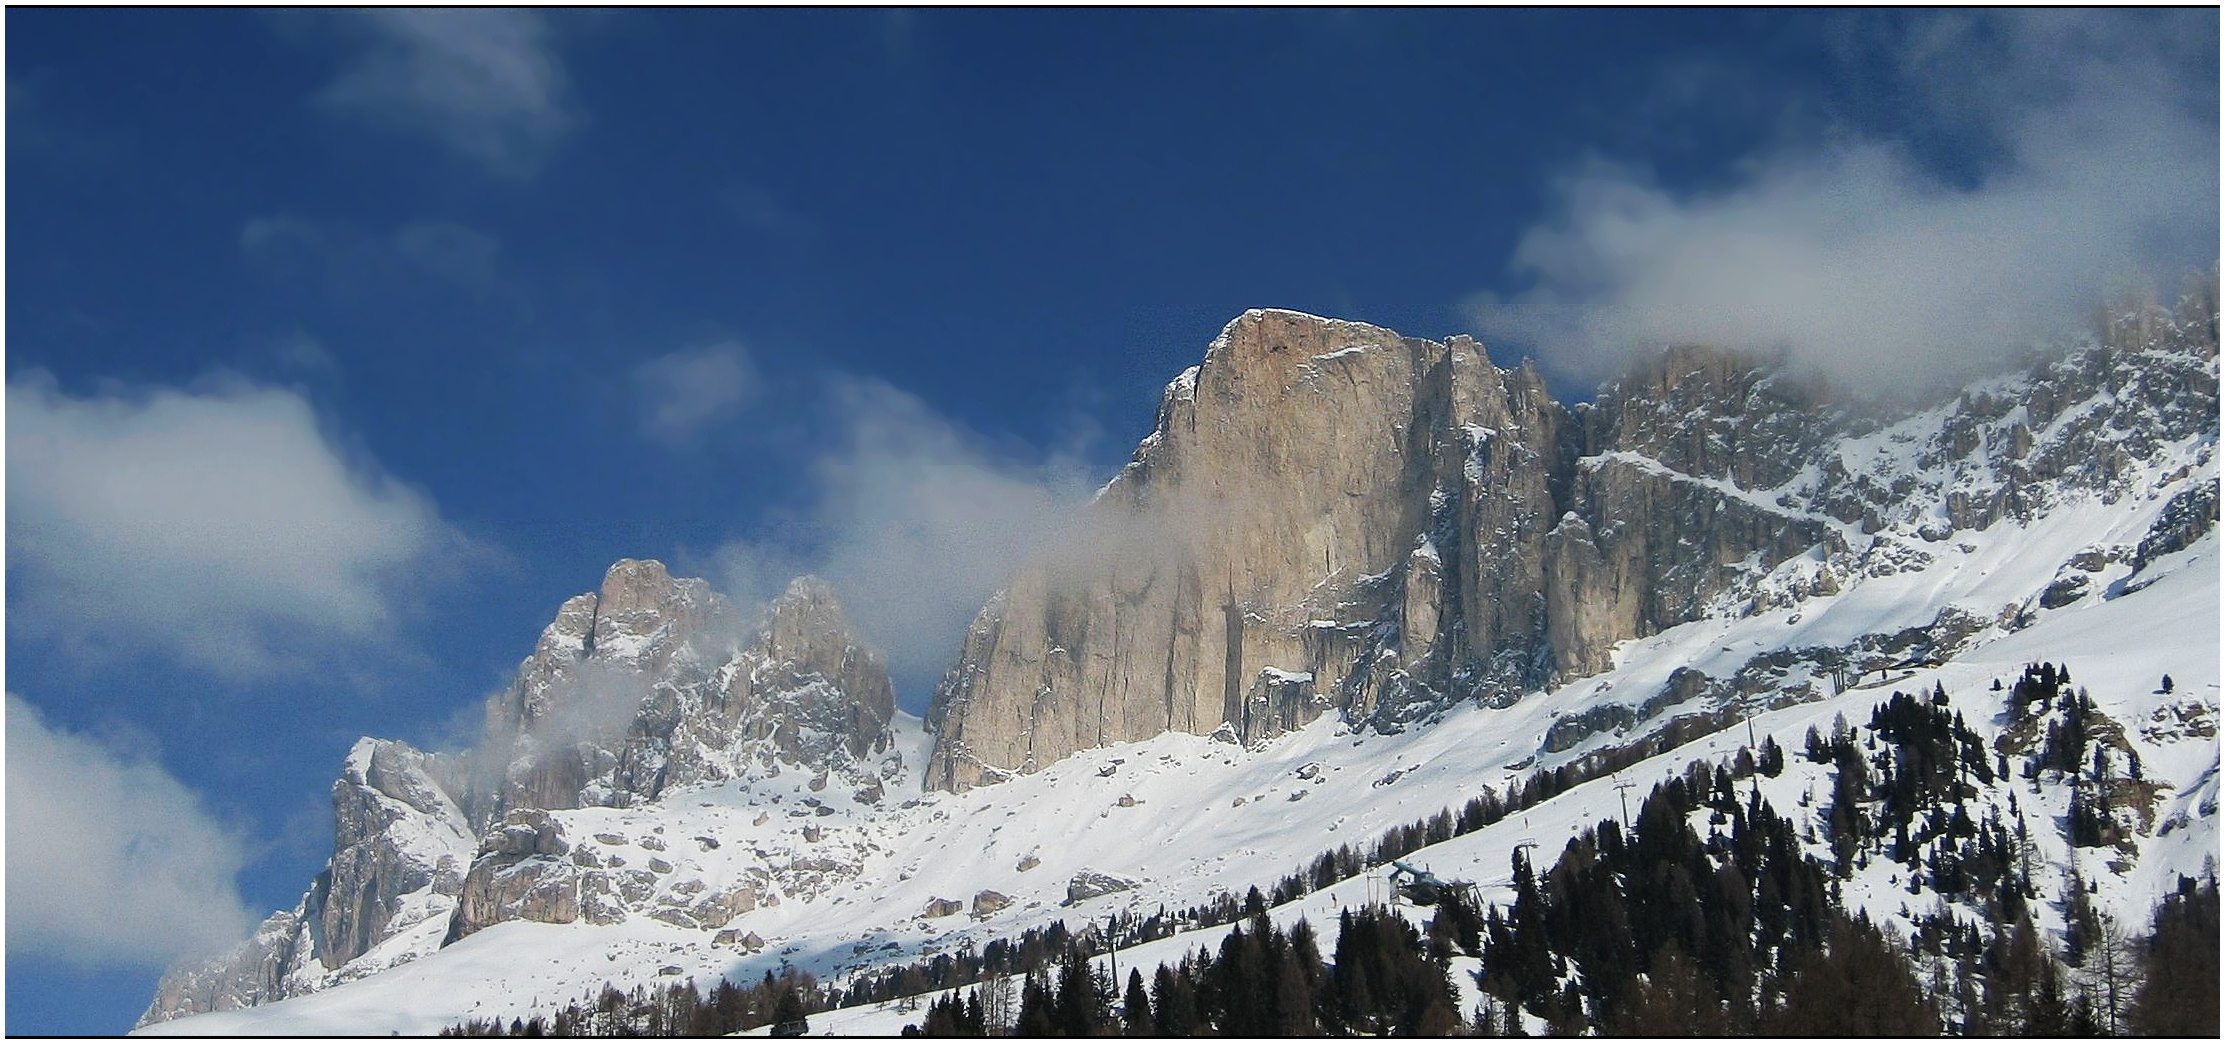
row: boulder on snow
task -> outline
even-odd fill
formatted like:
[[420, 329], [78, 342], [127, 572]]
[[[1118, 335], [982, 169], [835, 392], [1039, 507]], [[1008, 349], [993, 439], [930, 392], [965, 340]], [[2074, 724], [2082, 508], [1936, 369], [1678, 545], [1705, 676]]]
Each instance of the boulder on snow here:
[[2040, 596], [2039, 603], [2043, 608], [2054, 609], [2073, 603], [2086, 595], [2091, 587], [2090, 577], [2082, 574], [2074, 574], [2057, 580], [2049, 585]]
[[973, 897], [972, 914], [977, 917], [987, 916], [1008, 907], [1013, 901], [1011, 897], [993, 890], [981, 890]]
[[1067, 903], [1071, 904], [1108, 894], [1135, 888], [1138, 882], [1121, 876], [1093, 870], [1086, 869], [1072, 876], [1067, 887]]
[[736, 945], [751, 953], [761, 950], [765, 944], [763, 939], [754, 931], [745, 933], [738, 929], [726, 929], [717, 933], [713, 942], [718, 945]]
[[956, 900], [940, 898], [932, 898], [926, 905], [923, 912], [923, 916], [929, 918], [937, 918], [949, 916], [960, 912], [965, 909], [964, 904]]

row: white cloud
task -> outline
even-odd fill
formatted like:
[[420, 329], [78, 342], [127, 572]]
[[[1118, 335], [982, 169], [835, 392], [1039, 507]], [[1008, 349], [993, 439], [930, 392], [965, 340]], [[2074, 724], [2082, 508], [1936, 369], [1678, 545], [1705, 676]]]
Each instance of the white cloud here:
[[736, 344], [726, 343], [704, 347], [686, 349], [653, 359], [634, 370], [633, 379], [639, 405], [642, 431], [652, 438], [675, 445], [683, 445], [754, 396], [760, 388], [760, 378], [746, 350]]
[[1911, 122], [1945, 130], [1983, 154], [1975, 176], [1928, 169], [1903, 142], [1842, 131], [1815, 145], [1783, 148], [1748, 160], [1732, 188], [1683, 194], [1665, 189], [1634, 165], [1595, 160], [1561, 180], [1558, 210], [1522, 238], [1509, 266], [1533, 285], [1508, 300], [1479, 296], [1472, 317], [1488, 335], [1525, 342], [1554, 369], [1583, 377], [1604, 377], [1632, 355], [1673, 343], [1705, 343], [1776, 352], [1861, 387], [1958, 376], [2080, 324], [2099, 295], [2123, 285], [2169, 281], [2216, 258], [2219, 180], [2215, 60], [2190, 51], [2177, 22], [2109, 12], [2072, 15], [1990, 12], [1923, 19], [1892, 39], [1857, 38], [1846, 49], [1888, 50], [1898, 70], [1889, 87], [1930, 105]]
[[320, 95], [323, 102], [390, 125], [429, 133], [454, 151], [499, 175], [531, 175], [577, 119], [565, 96], [566, 79], [547, 19], [538, 12], [512, 9], [384, 9], [362, 15], [371, 33], [365, 51]]
[[362, 460], [352, 460], [321, 431], [310, 403], [292, 391], [232, 379], [191, 390], [161, 388], [73, 397], [42, 372], [8, 383], [6, 433], [11, 632], [43, 639], [91, 659], [149, 650], [234, 679], [298, 668], [345, 649], [391, 645], [399, 613], [465, 545], [424, 496]]
[[9, 957], [51, 958], [82, 965], [119, 963], [157, 965], [180, 956], [212, 950], [245, 938], [253, 921], [237, 889], [237, 875], [247, 860], [242, 834], [214, 819], [199, 796], [145, 755], [52, 727], [32, 705], [10, 692], [6, 697], [6, 947]]
[[770, 598], [797, 573], [813, 572], [835, 585], [846, 612], [867, 638], [885, 649], [907, 706], [924, 703], [926, 687], [952, 662], [967, 624], [1014, 567], [1056, 533], [1091, 493], [1084, 466], [1073, 460], [1002, 447], [938, 413], [921, 399], [879, 381], [843, 377], [832, 382], [830, 399], [841, 434], [813, 468], [818, 500], [793, 528], [799, 537], [730, 543], [714, 553], [712, 567], [721, 587], [741, 597]]

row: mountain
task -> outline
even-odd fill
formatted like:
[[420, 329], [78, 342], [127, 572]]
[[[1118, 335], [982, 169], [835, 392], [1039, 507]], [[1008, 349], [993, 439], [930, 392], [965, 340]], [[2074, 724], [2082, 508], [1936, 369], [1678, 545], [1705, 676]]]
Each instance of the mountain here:
[[[1274, 919], [1325, 925], [1382, 890], [1373, 855], [1393, 851], [1510, 903], [1509, 855], [1533, 844], [1548, 852], [1620, 807], [1619, 789], [1819, 735], [1886, 743], [1869, 724], [1894, 691], [1939, 694], [2001, 766], [1957, 800], [1969, 815], [2022, 826], [2044, 932], [2068, 932], [2067, 896], [2087, 889], [2126, 924], [2217, 854], [2218, 322], [2213, 289], [2172, 309], [2125, 309], [2087, 345], [1923, 404], [1886, 409], [1760, 360], [1697, 347], [1669, 351], [1574, 407], [1555, 402], [1531, 369], [1500, 370], [1468, 339], [1436, 343], [1287, 311], [1246, 312], [1165, 392], [1154, 429], [1065, 543], [1026, 564], [973, 623], [924, 723], [894, 710], [885, 673], [821, 585], [803, 580], [750, 623], [706, 588], [647, 562], [619, 562], [598, 593], [569, 600], [489, 713], [476, 751], [433, 756], [380, 740], [357, 745], [335, 787], [336, 853], [310, 893], [226, 958], [167, 976], [143, 1026], [181, 1034], [429, 1032], [465, 1019], [542, 1014], [599, 990], [805, 970], [855, 1000], [905, 965], [978, 953], [1027, 931], [1151, 918], [1172, 935], [1122, 935], [1120, 963], [1144, 969], [1219, 939], [1206, 915], [1254, 887], [1275, 891]], [[1942, 839], [1875, 836], [1834, 848], [1832, 766], [1800, 758], [1753, 785], [1843, 877], [1847, 903], [1907, 935], [1934, 908], [1983, 919], [1977, 900], [1912, 875], [1899, 858], [1938, 860]], [[2089, 695], [2078, 726], [2117, 771], [2100, 828], [2014, 684], [2037, 663], [2065, 665]], [[917, 1015], [873, 1004], [813, 1018], [814, 1027], [892, 1033]], [[1513, 812], [1487, 823], [1453, 815], [1485, 793]]]
[[[599, 590], [566, 600], [507, 690], [487, 702], [485, 736], [476, 749], [453, 755], [423, 753], [397, 741], [365, 738], [351, 751], [333, 790], [335, 845], [328, 865], [294, 909], [273, 914], [241, 948], [217, 960], [173, 969], [139, 1024], [251, 1006], [328, 988], [413, 961], [493, 924], [509, 921], [612, 924], [636, 914], [689, 928], [719, 928], [761, 902], [808, 889], [818, 867], [701, 866], [719, 846], [715, 838], [661, 838], [662, 827], [645, 827], [634, 858], [594, 856], [552, 811], [654, 807], [668, 791], [796, 773], [864, 805], [879, 801], [887, 781], [907, 778], [902, 756], [890, 750], [893, 694], [882, 656], [857, 638], [829, 587], [812, 577], [799, 578], [752, 623], [700, 580], [673, 578], [658, 561], [622, 560], [610, 568]], [[619, 836], [601, 831], [598, 842], [621, 845]]]
[[975, 622], [927, 717], [937, 732], [929, 783], [950, 790], [1037, 770], [1080, 749], [1177, 730], [1207, 735], [1224, 727], [1245, 744], [1293, 729], [1329, 710], [1388, 729], [1470, 699], [1495, 705], [1608, 668], [1615, 645], [1721, 612], [1748, 612], [1910, 566], [1954, 532], [2037, 517], [2053, 498], [2094, 493], [2109, 502], [2133, 490], [2137, 466], [2165, 444], [2215, 429], [2216, 362], [2200, 331], [2164, 322], [2167, 351], [2091, 350], [2019, 382], [1977, 386], [1948, 404], [1902, 419], [1838, 405], [1814, 385], [1732, 352], [1680, 347], [1573, 408], [1551, 398], [1534, 369], [1498, 370], [1473, 339], [1427, 342], [1370, 326], [1281, 311], [1250, 311], [1227, 326], [1197, 366], [1168, 386], [1152, 433], [1097, 499], [1074, 548], [1031, 562]]

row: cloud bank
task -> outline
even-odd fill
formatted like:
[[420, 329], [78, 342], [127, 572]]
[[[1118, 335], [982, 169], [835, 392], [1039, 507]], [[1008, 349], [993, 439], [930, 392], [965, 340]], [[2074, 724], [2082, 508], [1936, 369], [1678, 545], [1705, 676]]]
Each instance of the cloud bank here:
[[566, 96], [567, 80], [548, 20], [538, 12], [512, 9], [384, 9], [361, 15], [368, 32], [365, 49], [318, 97], [322, 103], [392, 127], [429, 134], [457, 154], [500, 176], [530, 176], [578, 119]]
[[643, 433], [654, 440], [682, 446], [756, 395], [762, 383], [748, 353], [737, 344], [729, 343], [686, 349], [652, 359], [638, 367], [633, 374]]
[[248, 859], [241, 833], [215, 820], [197, 795], [147, 756], [50, 726], [32, 705], [12, 693], [5, 696], [7, 952], [10, 958], [48, 958], [81, 965], [112, 964], [158, 965], [183, 955], [210, 951], [245, 937], [254, 922], [237, 888], [237, 875]]
[[194, 390], [114, 390], [87, 397], [71, 396], [40, 371], [7, 384], [8, 552], [12, 630], [98, 661], [123, 650], [160, 653], [226, 678], [240, 679], [297, 669], [344, 650], [390, 645], [395, 621], [442, 563], [469, 549], [422, 494], [343, 452], [323, 432], [309, 403], [293, 391], [231, 379]]
[[1013, 569], [1057, 532], [1092, 493], [1086, 466], [1074, 458], [1004, 447], [939, 414], [917, 397], [876, 380], [843, 377], [830, 380], [827, 401], [835, 419], [836, 437], [811, 468], [816, 500], [778, 536], [723, 545], [710, 556], [709, 570], [721, 588], [741, 598], [770, 599], [794, 576], [812, 572], [834, 585], [853, 624], [887, 652], [902, 702], [916, 710], [924, 704], [929, 686], [953, 660], [967, 624]]
[[1559, 180], [1556, 210], [1522, 236], [1508, 266], [1529, 288], [1507, 298], [1479, 294], [1470, 316], [1485, 335], [1531, 346], [1549, 368], [1591, 380], [1610, 375], [1636, 354], [1683, 342], [1782, 352], [1855, 388], [1960, 377], [2081, 324], [2102, 293], [2136, 284], [2168, 284], [2216, 258], [2219, 188], [2215, 14], [1984, 12], [1926, 17], [1891, 33], [1851, 32], [1841, 41], [1847, 56], [1887, 70], [1879, 88], [1920, 103], [1907, 119], [1977, 149], [1976, 173], [1937, 170], [1904, 140], [1833, 127], [1817, 144], [1785, 146], [1747, 160], [1731, 187], [1698, 193], [1669, 190], [1636, 165], [1595, 158]]

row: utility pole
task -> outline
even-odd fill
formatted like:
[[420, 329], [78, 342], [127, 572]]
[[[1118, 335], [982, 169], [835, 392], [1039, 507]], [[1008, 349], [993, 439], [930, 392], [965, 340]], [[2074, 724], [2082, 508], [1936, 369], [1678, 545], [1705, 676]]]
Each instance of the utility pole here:
[[1636, 785], [1629, 781], [1621, 781], [1615, 784], [1615, 788], [1618, 792], [1618, 799], [1621, 804], [1622, 816], [1626, 834], [1631, 830], [1630, 818], [1628, 813], [1626, 791]]

